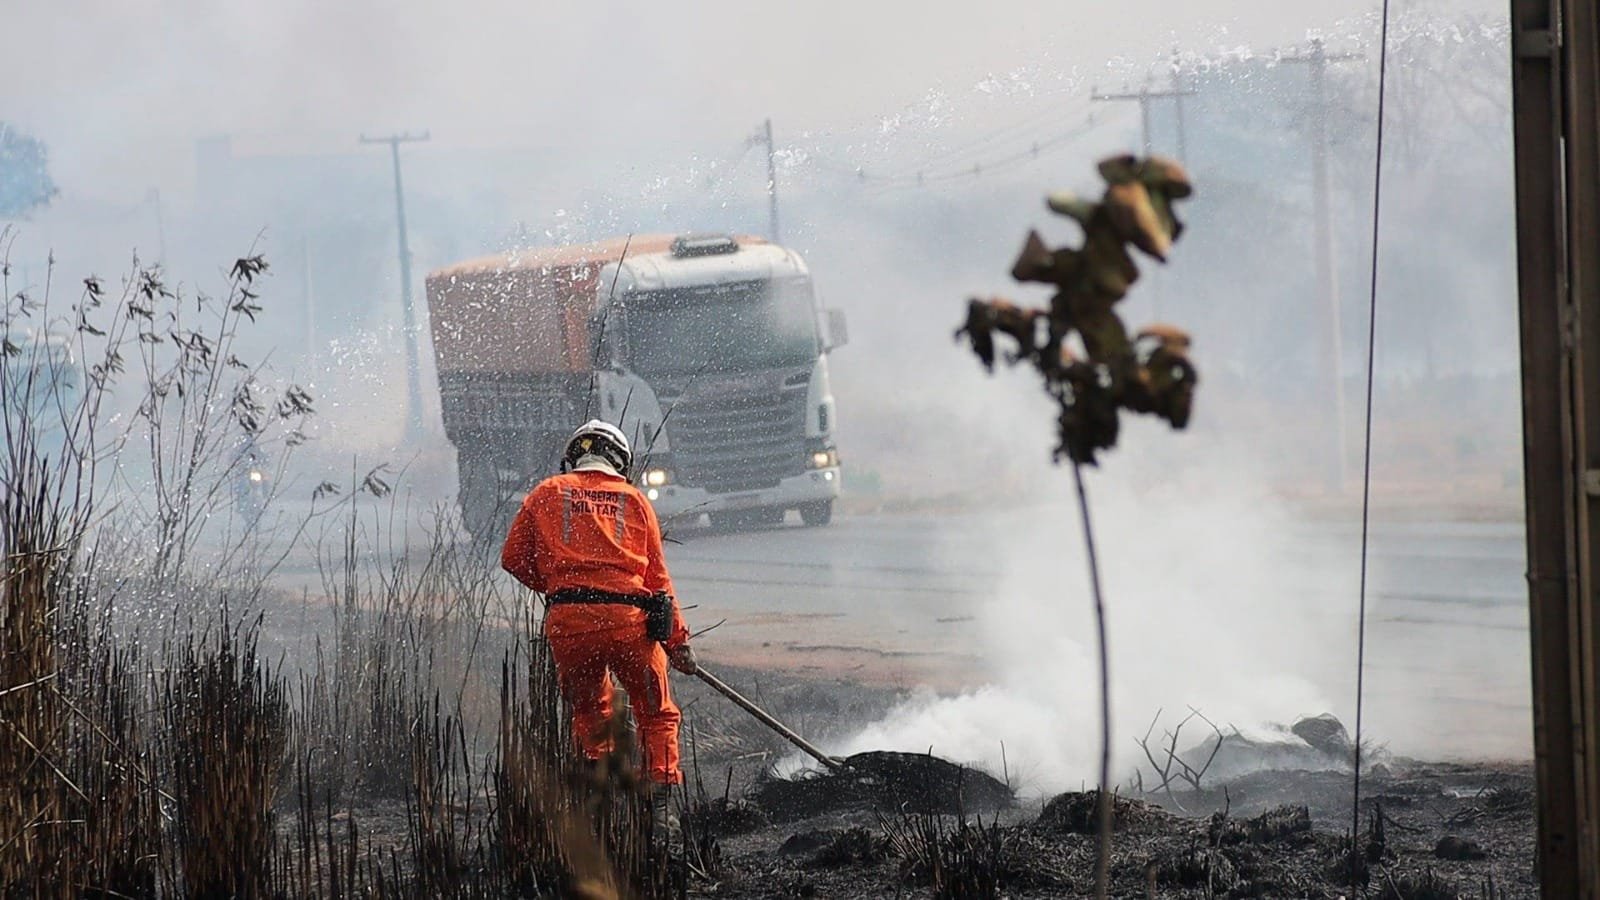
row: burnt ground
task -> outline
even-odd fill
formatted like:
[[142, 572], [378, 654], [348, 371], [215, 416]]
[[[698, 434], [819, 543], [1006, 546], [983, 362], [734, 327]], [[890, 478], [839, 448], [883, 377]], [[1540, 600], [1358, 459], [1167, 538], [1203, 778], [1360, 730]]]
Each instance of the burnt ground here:
[[[1092, 895], [1095, 852], [1093, 792], [994, 803], [996, 793], [913, 754], [866, 757], [844, 776], [811, 772], [780, 780], [769, 774], [772, 764], [793, 754], [788, 745], [695, 679], [677, 677], [673, 686], [685, 711], [683, 746], [691, 806], [676, 853], [692, 862], [689, 896], [726, 898], [1053, 897]], [[1359, 841], [1363, 892], [1350, 886], [1351, 779], [1348, 771], [1264, 770], [1205, 785], [1206, 790], [1142, 794], [1130, 786], [1117, 798], [1111, 894], [1120, 898], [1256, 897], [1537, 898], [1533, 776], [1530, 763], [1453, 763], [1387, 759], [1364, 777]], [[907, 695], [901, 688], [718, 665], [716, 674], [821, 745], [880, 717]], [[408, 811], [398, 800], [330, 812], [336, 829], [352, 818], [377, 845], [404, 846]], [[473, 804], [481, 817], [493, 802], [481, 792]]]
[[[1178, 795], [1190, 814], [1179, 814], [1146, 801], [1118, 798], [1112, 872], [1115, 897], [1349, 897], [1349, 776], [1335, 773], [1263, 772], [1236, 780], [1208, 796]], [[1533, 872], [1532, 774], [1525, 767], [1419, 763], [1367, 780], [1361, 840], [1368, 896], [1418, 898], [1538, 897]], [[723, 867], [699, 885], [701, 895], [742, 898], [934, 896], [926, 867], [888, 837], [897, 831], [927, 831], [928, 818], [843, 803], [837, 810], [789, 820], [750, 813], [720, 836]], [[948, 836], [977, 838], [950, 868], [965, 867], [995, 880], [999, 895], [1018, 898], [1084, 895], [1093, 889], [1093, 793], [1064, 795], [996, 813], [968, 814], [966, 830], [951, 816], [934, 825]], [[1204, 811], [1221, 801], [1227, 810]]]
[[[693, 791], [713, 814], [687, 818], [706, 877], [696, 878], [690, 894], [730, 898], [992, 896], [1020, 898], [1084, 895], [1093, 891], [1093, 793], [1021, 800], [1004, 809], [944, 789], [945, 815], [931, 815], [915, 773], [884, 789], [883, 780], [810, 776], [800, 783], [775, 782], [762, 771], [771, 760], [788, 755], [786, 746], [695, 683], [678, 689], [686, 708], [685, 752]], [[1354, 897], [1350, 881], [1351, 778], [1348, 771], [1257, 771], [1190, 791], [1118, 797], [1112, 875], [1115, 897]], [[1453, 763], [1387, 759], [1363, 778], [1359, 861], [1366, 896], [1416, 898], [1535, 898], [1533, 772], [1530, 764]], [[819, 743], [876, 717], [901, 698], [894, 689], [730, 669], [718, 672]], [[937, 894], [935, 868], [950, 888]]]

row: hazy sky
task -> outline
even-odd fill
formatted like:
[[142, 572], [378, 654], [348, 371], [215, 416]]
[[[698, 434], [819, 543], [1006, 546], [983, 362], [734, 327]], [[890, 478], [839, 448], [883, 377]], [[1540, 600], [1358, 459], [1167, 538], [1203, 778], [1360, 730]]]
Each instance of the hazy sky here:
[[[1376, 0], [1125, 0], [1117, 5], [1026, 0], [766, 4], [717, 0], [672, 4], [474, 0], [446, 5], [415, 0], [247, 3], [236, 0], [0, 0], [9, 39], [0, 60], [0, 117], [46, 140], [61, 198], [24, 228], [20, 258], [38, 260], [54, 249], [72, 273], [117, 271], [131, 247], [156, 248], [191, 280], [262, 233], [284, 279], [275, 284], [291, 313], [315, 284], [325, 312], [344, 302], [350, 328], [393, 321], [396, 290], [389, 171], [381, 150], [357, 146], [359, 133], [428, 128], [433, 143], [406, 150], [412, 248], [418, 270], [491, 250], [523, 223], [535, 239], [564, 223], [620, 233], [639, 226], [762, 229], [766, 221], [759, 150], [707, 187], [708, 163], [736, 159], [741, 140], [767, 115], [775, 119], [781, 151], [816, 155], [781, 174], [787, 240], [810, 255], [829, 301], [850, 309], [861, 341], [906, 341], [902, 317], [916, 317], [923, 337], [953, 349], [943, 319], [922, 321], [922, 297], [1011, 288], [1002, 275], [1021, 235], [1041, 221], [1038, 188], [1092, 185], [1087, 159], [1127, 147], [1139, 127], [1133, 104], [1090, 104], [1090, 85], [1114, 88], [1160, 70], [1174, 49], [1208, 58], [1246, 49], [1269, 54], [1318, 33], [1367, 53], [1366, 67], [1375, 75]], [[186, 196], [195, 176], [196, 138], [228, 133], [236, 155], [307, 154], [319, 157], [300, 169], [259, 165], [223, 191], [240, 207], [221, 219]], [[1034, 166], [910, 194], [905, 184], [855, 183], [849, 175], [858, 163], [880, 177], [948, 173], [1009, 154], [1080, 123], [1091, 106], [1098, 117], [1093, 133]], [[1396, 0], [1396, 16], [1502, 15], [1502, 0]], [[1499, 309], [1510, 259], [1478, 253], [1498, 275], [1473, 281], [1475, 309]], [[1191, 118], [1191, 151], [1220, 167], [1219, 137]], [[1185, 249], [1176, 276], [1239, 262]], [[870, 355], [838, 364], [840, 383], [877, 374]], [[316, 278], [301, 278], [309, 230], [320, 239]], [[1424, 208], [1438, 199], [1414, 178], [1404, 182]], [[962, 361], [960, 385], [978, 390], [978, 374]], [[1361, 238], [1350, 239], [1342, 256], [1359, 267]], [[1345, 203], [1363, 204], [1364, 173]], [[1290, 100], [1262, 95], [1264, 115]], [[1044, 221], [1047, 236], [1066, 237], [1063, 223]], [[1209, 174], [1242, 180], [1249, 165]], [[1170, 131], [1169, 110], [1157, 110], [1154, 127]], [[1388, 202], [1403, 210], [1408, 196], [1398, 185]], [[1280, 185], [1290, 199], [1304, 184], [1297, 177]], [[1294, 276], [1293, 268], [1269, 273], [1274, 285]], [[1501, 318], [1478, 332], [1499, 338]], [[1473, 151], [1510, 159], [1479, 141]]]
[[428, 127], [440, 146], [525, 147], [610, 156], [710, 134], [739, 134], [770, 114], [790, 133], [861, 128], [942, 91], [956, 94], [1016, 71], [1103, 75], [1106, 61], [1137, 70], [1177, 46], [1200, 53], [1247, 45], [1268, 50], [1374, 8], [1364, 0], [1127, 0], [1117, 4], [996, 0], [987, 3], [814, 0], [784, 5], [720, 0], [666, 4], [503, 0], [451, 3], [285, 0], [268, 4], [230, 0], [0, 0], [9, 38], [0, 61], [0, 119], [10, 120], [48, 141], [60, 183], [107, 197], [188, 178], [195, 137], [227, 131], [252, 148], [349, 152], [358, 131]]

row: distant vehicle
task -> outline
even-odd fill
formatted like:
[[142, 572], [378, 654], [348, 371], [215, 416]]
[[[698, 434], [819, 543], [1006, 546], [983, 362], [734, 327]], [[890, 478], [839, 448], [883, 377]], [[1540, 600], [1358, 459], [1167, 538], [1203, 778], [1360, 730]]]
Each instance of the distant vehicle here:
[[491, 256], [431, 272], [427, 291], [446, 433], [457, 449], [462, 513], [468, 529], [480, 540], [500, 540], [521, 495], [533, 480], [555, 470], [564, 439], [588, 416], [618, 424], [636, 445], [635, 476], [665, 523], [707, 513], [715, 526], [734, 528], [779, 524], [791, 508], [809, 525], [828, 524], [842, 484], [826, 355], [846, 342], [842, 313], [819, 306], [808, 269], [797, 253], [756, 238], [718, 235], [657, 235]]
[[230, 469], [235, 510], [246, 530], [253, 530], [257, 526], [271, 499], [272, 489], [268, 468], [269, 462], [267, 454], [259, 445], [254, 436], [246, 435], [240, 439]]

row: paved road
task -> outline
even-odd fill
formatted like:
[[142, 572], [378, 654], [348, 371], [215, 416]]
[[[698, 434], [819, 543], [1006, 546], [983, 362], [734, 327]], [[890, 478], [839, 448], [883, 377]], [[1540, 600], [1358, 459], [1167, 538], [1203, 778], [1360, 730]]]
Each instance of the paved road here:
[[[895, 515], [839, 516], [829, 528], [787, 527], [742, 535], [679, 531], [667, 552], [692, 628], [722, 623], [696, 643], [707, 660], [952, 693], [983, 689], [978, 706], [1012, 703], [1027, 716], [1058, 716], [1057, 732], [1077, 735], [1093, 728], [1093, 625], [1075, 508], [1058, 498], [1023, 509]], [[1198, 503], [1180, 513], [1165, 505], [1122, 508], [1111, 501], [1096, 507], [1110, 616], [1120, 732], [1137, 734], [1156, 708], [1198, 707], [1241, 727], [1327, 711], [1352, 721], [1359, 558], [1357, 525], [1261, 516], [1239, 503], [1220, 513]], [[1398, 752], [1432, 757], [1525, 758], [1531, 755], [1527, 629], [1521, 523], [1440, 522], [1376, 525], [1370, 554], [1365, 699], [1366, 735]], [[314, 591], [321, 586], [307, 560], [284, 567], [285, 582]], [[969, 723], [969, 731], [1012, 727], [999, 710], [995, 722]], [[968, 715], [956, 707], [929, 716]]]
[[[727, 620], [698, 642], [709, 660], [784, 667], [949, 690], [997, 684], [1018, 689], [1030, 670], [1051, 679], [1061, 666], [1082, 676], [1076, 657], [1091, 624], [1076, 523], [1068, 506], [1043, 504], [1029, 510], [920, 516], [841, 516], [831, 527], [728, 535], [686, 534], [667, 553], [693, 628]], [[1349, 721], [1353, 694], [1359, 547], [1355, 524], [1256, 523], [1240, 538], [1175, 525], [1141, 546], [1137, 521], [1102, 538], [1118, 678], [1134, 683], [1123, 709], [1192, 703], [1208, 709], [1282, 711], [1319, 700]], [[1370, 561], [1365, 684], [1367, 734], [1397, 752], [1453, 757], [1525, 758], [1531, 754], [1528, 660], [1521, 524], [1425, 522], [1375, 526]], [[1161, 550], [1163, 540], [1182, 544], [1174, 559]], [[1071, 635], [1069, 645], [1051, 638], [1056, 631]]]

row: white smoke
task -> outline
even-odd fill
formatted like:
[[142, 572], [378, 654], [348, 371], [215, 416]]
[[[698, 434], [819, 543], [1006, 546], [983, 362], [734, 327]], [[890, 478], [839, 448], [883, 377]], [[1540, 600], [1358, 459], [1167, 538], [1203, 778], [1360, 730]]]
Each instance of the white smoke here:
[[[1203, 462], [1178, 475], [1151, 471], [1148, 455], [1087, 473], [1109, 620], [1115, 778], [1128, 779], [1141, 753], [1135, 744], [1159, 709], [1169, 727], [1194, 707], [1225, 728], [1232, 724], [1247, 733], [1313, 713], [1346, 711], [1345, 673], [1353, 671], [1355, 570], [1347, 550], [1302, 533], [1271, 496], [1257, 490], [1237, 468]], [[1040, 502], [1009, 515], [1003, 534], [973, 536], [974, 554], [990, 553], [1003, 572], [967, 637], [991, 667], [988, 684], [955, 697], [919, 695], [830, 750], [843, 755], [876, 748], [926, 752], [1008, 773], [1028, 791], [1053, 791], [1096, 782], [1100, 734], [1098, 671], [1086, 562], [1069, 469], [1039, 473]], [[1221, 460], [1191, 438], [1135, 429], [1127, 442], [1156, 441], [1186, 442], [1204, 458]], [[1185, 746], [1209, 733], [1197, 719], [1185, 733]]]

